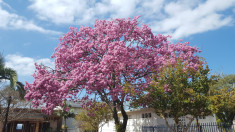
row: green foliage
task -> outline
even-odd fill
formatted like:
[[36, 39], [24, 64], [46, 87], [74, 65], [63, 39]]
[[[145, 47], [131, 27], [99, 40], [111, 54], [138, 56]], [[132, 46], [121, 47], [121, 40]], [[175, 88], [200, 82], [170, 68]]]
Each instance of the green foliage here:
[[8, 80], [10, 81], [10, 85], [13, 90], [16, 85], [17, 79], [17, 75], [16, 71], [10, 68], [5, 67], [4, 59], [3, 58], [1, 54], [0, 57], [0, 81], [4, 80]]
[[115, 130], [118, 132], [124, 132], [123, 123], [121, 121], [120, 124], [116, 125], [115, 126]]
[[102, 103], [98, 102], [93, 102], [91, 105], [84, 108], [83, 108], [81, 112], [78, 112], [78, 113], [75, 117], [76, 120], [79, 121], [79, 128], [82, 130], [90, 131], [94, 131], [98, 132], [99, 126], [102, 122], [106, 122], [110, 120], [112, 118], [112, 114], [110, 110], [107, 105], [107, 104]]
[[10, 88], [14, 91], [18, 91], [22, 100], [23, 98], [24, 100], [25, 92], [26, 94], [23, 83], [17, 81], [17, 74], [15, 70], [10, 68], [5, 67], [4, 59], [0, 53], [0, 82], [2, 82], [4, 80], [9, 80], [10, 82]]
[[22, 100], [24, 100], [24, 95], [25, 97], [26, 92], [24, 88], [24, 84], [20, 82], [17, 81], [16, 86], [17, 88], [14, 90], [18, 92], [21, 99]]
[[54, 112], [55, 114], [63, 118], [64, 120], [64, 126], [63, 124], [62, 129], [66, 132], [67, 132], [68, 127], [67, 127], [66, 123], [67, 125], [66, 120], [69, 118], [74, 118], [75, 117], [74, 110], [70, 104], [69, 106], [65, 100], [64, 103], [64, 108], [58, 109], [55, 111]]
[[69, 104], [65, 101], [64, 102], [64, 108], [59, 108], [55, 111], [54, 112], [55, 114], [59, 116], [65, 118], [63, 119], [74, 118], [75, 117], [74, 110], [71, 105], [67, 105]]
[[73, 118], [75, 117], [74, 110], [70, 105], [70, 107], [69, 111], [66, 111], [62, 109], [63, 110], [59, 110], [55, 111], [56, 115], [57, 115], [64, 118], [64, 119]]
[[[167, 113], [172, 116], [176, 124], [180, 124], [179, 118], [183, 116], [190, 115], [192, 116], [191, 121], [195, 118], [199, 116], [206, 116], [211, 113], [209, 109], [209, 99], [208, 95], [209, 87], [211, 80], [208, 78], [209, 70], [208, 66], [203, 63], [201, 63], [197, 70], [192, 68], [188, 68], [182, 63], [180, 62], [174, 65], [168, 65], [162, 68], [159, 74], [154, 74], [152, 82], [147, 90], [147, 94], [141, 97], [133, 103], [136, 107], [137, 104], [144, 104], [151, 108], [154, 108], [156, 114], [165, 119], [164, 114]], [[167, 121], [166, 119], [166, 123], [168, 123]]]
[[[13, 108], [21, 107], [22, 108], [26, 106], [24, 102], [24, 98], [26, 91], [25, 93], [24, 85], [20, 82], [17, 81], [17, 75], [16, 71], [10, 68], [5, 67], [4, 59], [2, 55], [0, 53], [0, 83], [1, 83], [7, 80], [8, 81], [10, 82], [10, 87], [3, 85], [1, 85], [0, 90], [1, 95], [0, 96], [1, 97], [0, 101], [0, 118], [2, 117], [1, 115], [5, 113], [1, 111], [4, 111], [2, 110], [3, 108], [1, 107], [6, 107], [6, 106], [8, 102], [8, 98], [11, 96], [13, 98], [11, 102]], [[19, 115], [17, 114], [22, 112], [14, 113], [9, 112], [8, 119], [9, 121], [9, 118], [15, 118], [19, 117]], [[8, 93], [5, 92], [8, 91]], [[18, 93], [18, 95], [15, 94]], [[23, 105], [20, 105], [21, 104]]]
[[211, 86], [210, 95], [211, 95], [210, 98], [211, 103], [210, 108], [216, 115], [216, 116], [220, 121], [221, 123], [232, 124], [233, 119], [234, 121], [235, 113], [235, 75], [233, 74], [234, 75], [221, 76], [223, 77], [219, 76], [217, 78], [217, 83], [216, 83]]

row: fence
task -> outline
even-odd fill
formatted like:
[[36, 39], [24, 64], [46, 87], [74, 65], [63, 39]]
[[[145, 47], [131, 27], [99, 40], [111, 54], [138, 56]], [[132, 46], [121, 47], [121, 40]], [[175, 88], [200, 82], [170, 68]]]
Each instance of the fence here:
[[[218, 124], [215, 122], [210, 122], [212, 123], [207, 123], [193, 124], [190, 126], [187, 132], [235, 132], [235, 124]], [[142, 132], [172, 132], [167, 126], [163, 125], [159, 126], [142, 126]], [[172, 125], [171, 127], [177, 130], [177, 132], [183, 132], [183, 130], [180, 126]]]

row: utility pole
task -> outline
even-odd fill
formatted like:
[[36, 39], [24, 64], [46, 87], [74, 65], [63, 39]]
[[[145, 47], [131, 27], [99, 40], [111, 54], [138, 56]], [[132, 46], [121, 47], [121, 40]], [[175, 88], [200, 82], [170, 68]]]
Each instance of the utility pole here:
[[6, 132], [7, 129], [6, 128], [8, 116], [9, 109], [12, 98], [13, 97], [9, 96], [8, 101], [7, 112], [6, 110], [5, 120], [3, 128], [3, 132]]

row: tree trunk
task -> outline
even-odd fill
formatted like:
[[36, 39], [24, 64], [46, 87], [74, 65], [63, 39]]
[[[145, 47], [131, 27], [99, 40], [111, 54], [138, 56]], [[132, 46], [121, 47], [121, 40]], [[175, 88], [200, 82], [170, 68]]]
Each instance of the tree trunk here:
[[164, 119], [167, 126], [172, 132], [176, 132], [177, 130], [176, 131], [174, 127], [172, 128], [169, 124], [166, 118], [163, 116], [163, 120]]
[[119, 132], [125, 132], [126, 130], [127, 123], [128, 119], [128, 115], [126, 113], [124, 109], [123, 103], [122, 101], [120, 105], [122, 106], [120, 107], [123, 118], [123, 123], [121, 127], [122, 127], [122, 131]]
[[116, 106], [116, 102], [113, 102], [113, 116], [115, 123], [116, 124], [120, 124], [118, 117], [117, 109]]
[[[113, 116], [115, 123], [115, 127], [117, 132], [125, 132], [126, 130], [127, 123], [128, 119], [128, 117], [124, 109], [123, 104], [124, 103], [117, 103], [117, 101], [114, 101], [113, 104], [114, 105], [113, 112]], [[120, 122], [118, 116], [118, 112], [116, 106], [117, 105], [121, 106], [120, 107], [123, 118], [123, 123]]]
[[66, 118], [64, 118], [64, 132], [67, 132], [67, 127], [66, 122]]
[[191, 125], [194, 119], [194, 117], [192, 117], [189, 121], [189, 122], [186, 126], [184, 129], [183, 127], [184, 131], [185, 132], [187, 132]]

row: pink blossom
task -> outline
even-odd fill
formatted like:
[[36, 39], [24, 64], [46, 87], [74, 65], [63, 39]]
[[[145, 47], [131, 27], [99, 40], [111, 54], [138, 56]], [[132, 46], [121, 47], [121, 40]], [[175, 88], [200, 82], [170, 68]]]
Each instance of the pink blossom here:
[[[132, 98], [130, 94], [123, 91], [123, 85], [127, 82], [132, 86], [132, 90], [136, 93], [141, 93], [148, 85], [151, 81], [152, 73], [157, 71], [163, 66], [170, 63], [175, 64], [179, 58], [191, 68], [197, 69], [197, 65], [199, 62], [199, 57], [195, 55], [199, 51], [196, 47], [192, 47], [187, 43], [177, 42], [176, 44], [172, 44], [166, 40], [170, 37], [158, 34], [160, 35], [154, 35], [147, 24], [140, 25], [138, 21], [139, 16], [132, 19], [124, 19], [100, 20], [95, 21], [94, 27], [81, 27], [78, 29], [71, 27], [69, 32], [60, 38], [60, 42], [53, 55], [52, 56], [55, 60], [55, 66], [53, 70], [41, 65], [35, 65], [36, 70], [33, 76], [35, 81], [31, 84], [26, 82], [25, 88], [27, 91], [25, 98], [32, 101], [35, 107], [42, 106], [44, 112], [51, 114], [52, 110], [57, 106], [63, 106], [63, 102], [66, 100], [87, 100], [95, 94], [99, 97], [104, 94], [109, 102], [120, 100], [128, 101]], [[84, 92], [81, 96], [77, 96], [80, 92]], [[166, 91], [171, 91], [167, 86]]]
[[171, 90], [168, 84], [165, 84], [164, 87], [164, 91], [167, 92], [171, 92]]

